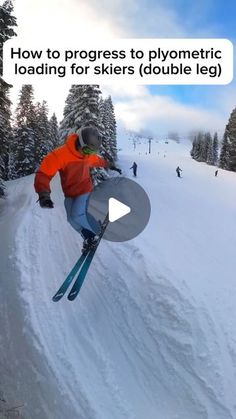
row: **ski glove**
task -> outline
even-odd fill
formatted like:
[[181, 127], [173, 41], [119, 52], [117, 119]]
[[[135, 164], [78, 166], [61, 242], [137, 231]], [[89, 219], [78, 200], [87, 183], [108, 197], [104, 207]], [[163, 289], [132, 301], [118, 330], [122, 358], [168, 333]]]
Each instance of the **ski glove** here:
[[120, 169], [117, 168], [119, 167], [112, 167], [109, 169], [116, 171], [114, 172], [118, 172], [121, 176], [122, 174], [122, 170]]
[[117, 172], [121, 175], [122, 174], [122, 170], [118, 168], [117, 167], [112, 165], [111, 167], [110, 165], [110, 170], [116, 171]]
[[54, 208], [54, 204], [50, 197], [50, 193], [48, 192], [42, 192], [40, 193], [39, 194], [39, 203], [42, 208]]

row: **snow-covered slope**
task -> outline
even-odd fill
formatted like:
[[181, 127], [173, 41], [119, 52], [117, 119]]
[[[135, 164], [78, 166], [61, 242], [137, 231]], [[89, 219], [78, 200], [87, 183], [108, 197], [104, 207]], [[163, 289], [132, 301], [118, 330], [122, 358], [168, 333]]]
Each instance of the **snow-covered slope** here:
[[[138, 181], [150, 196], [152, 207], [151, 219], [145, 231], [134, 240], [124, 243], [111, 243], [103, 241], [99, 247], [96, 258], [78, 298], [71, 304], [66, 298], [56, 304], [50, 300], [80, 253], [81, 240], [66, 222], [62, 196], [58, 177], [53, 182], [53, 198], [56, 204], [54, 210], [42, 210], [37, 204], [30, 177], [8, 183], [9, 199], [0, 203], [1, 264], [0, 331], [0, 386], [10, 398], [25, 403], [24, 412], [26, 419], [63, 419], [67, 418], [95, 419], [234, 419], [236, 415], [235, 389], [236, 385], [236, 283], [235, 279], [236, 265], [235, 253], [236, 243], [236, 174], [221, 171], [218, 178], [214, 178], [214, 168], [192, 161], [189, 156], [189, 144], [163, 143], [153, 143], [152, 155], [146, 154], [147, 145], [139, 145], [136, 150], [121, 154], [120, 163], [127, 175], [131, 176], [129, 169], [134, 159], [138, 164]], [[177, 179], [175, 171], [177, 164], [183, 169], [183, 179]]]

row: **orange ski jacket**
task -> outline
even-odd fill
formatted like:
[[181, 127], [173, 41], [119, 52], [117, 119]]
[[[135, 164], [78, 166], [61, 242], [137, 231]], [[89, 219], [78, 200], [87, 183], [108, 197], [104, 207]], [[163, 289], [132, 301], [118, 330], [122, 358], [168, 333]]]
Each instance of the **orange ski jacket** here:
[[72, 134], [68, 136], [66, 143], [62, 146], [54, 150], [45, 157], [36, 173], [34, 185], [36, 193], [45, 192], [51, 192], [50, 185], [50, 181], [59, 170], [63, 192], [66, 197], [74, 197], [93, 191], [93, 184], [90, 173], [90, 169], [94, 167], [100, 167], [109, 168], [109, 163], [104, 159], [97, 155], [86, 155], [76, 149], [76, 141], [78, 138], [78, 134]]

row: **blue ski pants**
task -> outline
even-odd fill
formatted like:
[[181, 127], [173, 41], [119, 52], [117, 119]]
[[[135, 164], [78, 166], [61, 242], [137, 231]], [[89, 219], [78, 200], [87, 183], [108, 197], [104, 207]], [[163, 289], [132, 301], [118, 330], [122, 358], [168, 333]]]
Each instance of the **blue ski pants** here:
[[92, 215], [88, 213], [88, 205], [89, 201], [90, 193], [88, 193], [75, 197], [65, 197], [64, 203], [67, 215], [67, 220], [74, 229], [81, 234], [84, 239], [91, 238], [95, 235], [100, 234], [101, 230], [101, 226]]

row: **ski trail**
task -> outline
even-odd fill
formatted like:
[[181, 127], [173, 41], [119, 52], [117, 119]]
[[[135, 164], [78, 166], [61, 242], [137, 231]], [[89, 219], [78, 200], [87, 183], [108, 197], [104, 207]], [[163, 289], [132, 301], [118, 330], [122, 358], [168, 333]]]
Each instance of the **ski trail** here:
[[[1, 227], [5, 240], [0, 245], [3, 264], [0, 307], [2, 315], [0, 319], [2, 364], [1, 372], [9, 394], [20, 402], [28, 401], [23, 412], [26, 419], [63, 419], [67, 417], [85, 419], [228, 419], [235, 419], [236, 409], [234, 400], [236, 356], [236, 345], [234, 319], [224, 317], [221, 305], [230, 312], [225, 304], [226, 296], [233, 305], [234, 283], [233, 278], [227, 295], [216, 274], [224, 271], [219, 262], [221, 249], [234, 233], [233, 229], [222, 235], [222, 243], [218, 244], [219, 250], [214, 245], [215, 238], [212, 217], [213, 210], [219, 215], [223, 209], [231, 208], [232, 183], [231, 178], [215, 188], [212, 179], [206, 182], [206, 169], [200, 180], [195, 177], [198, 172], [195, 162], [184, 161], [190, 172], [191, 182], [186, 178], [176, 188], [176, 175], [168, 170], [179, 157], [174, 154], [158, 161], [151, 157], [139, 164], [140, 174], [145, 170], [145, 177], [137, 179], [152, 197], [152, 214], [150, 223], [141, 236], [128, 243], [110, 243], [102, 240], [78, 298], [72, 304], [65, 298], [55, 304], [51, 299], [80, 254], [81, 241], [78, 235], [66, 222], [62, 195], [57, 177], [52, 187], [55, 206], [54, 210], [43, 210], [36, 203], [36, 195], [32, 194], [32, 176], [9, 184], [9, 200], [0, 204]], [[201, 183], [208, 183], [212, 194], [209, 203]], [[225, 196], [218, 213], [214, 207], [219, 193]], [[199, 214], [206, 232], [201, 236], [197, 218]], [[198, 268], [202, 257], [206, 267], [210, 267], [207, 274]], [[204, 259], [204, 240], [208, 243], [208, 259]], [[202, 204], [198, 212], [194, 213], [198, 198]], [[157, 178], [149, 184], [154, 170]], [[158, 240], [154, 241], [152, 235], [158, 232]], [[234, 218], [234, 208], [229, 216]], [[188, 211], [194, 216], [188, 218]], [[179, 241], [184, 247], [178, 247]]]
[[[74, 258], [78, 254], [81, 244], [77, 234], [66, 224], [63, 207], [55, 208], [55, 212], [49, 211], [42, 211], [39, 207], [31, 206], [21, 219], [21, 224], [16, 235], [16, 252], [18, 256], [17, 263], [21, 272], [20, 278], [21, 282], [20, 289], [25, 315], [25, 329], [39, 360], [42, 356], [42, 364], [38, 363], [37, 375], [42, 378], [46, 373], [43, 367], [43, 363], [46, 359], [50, 372], [52, 382], [43, 385], [47, 388], [45, 398], [41, 395], [40, 403], [35, 400], [31, 400], [30, 410], [36, 412], [35, 417], [41, 417], [43, 411], [35, 406], [40, 405], [47, 405], [47, 398], [50, 393], [53, 401], [53, 391], [56, 387], [61, 397], [65, 399], [64, 410], [54, 405], [50, 407], [59, 418], [64, 418], [70, 409], [73, 416], [78, 415], [82, 418], [97, 418], [98, 405], [94, 403], [94, 396], [88, 391], [89, 381], [85, 387], [86, 377], [82, 382], [76, 369], [77, 358], [81, 363], [81, 369], [84, 365], [89, 365], [90, 373], [97, 376], [96, 382], [101, 380], [101, 388], [103, 394], [105, 385], [109, 396], [107, 402], [113, 402], [117, 407], [119, 413], [116, 417], [133, 419], [131, 411], [123, 405], [123, 400], [116, 385], [116, 379], [112, 376], [111, 369], [98, 342], [93, 347], [91, 343], [93, 339], [93, 331], [86, 317], [86, 306], [82, 312], [83, 322], [86, 331], [81, 338], [79, 345], [75, 345], [77, 337], [73, 329], [77, 319], [76, 309], [66, 299], [61, 305], [52, 303], [51, 298], [59, 282], [74, 262], [72, 258], [68, 256], [65, 240], [58, 230], [58, 225], [64, 225], [69, 231], [68, 247], [74, 247]], [[53, 255], [45, 265], [45, 254]], [[65, 315], [65, 306], [68, 311], [68, 321]], [[74, 348], [71, 339], [74, 333]], [[89, 347], [89, 361], [86, 353]], [[100, 364], [99, 375], [96, 366]], [[60, 253], [62, 257], [55, 263]], [[57, 278], [60, 271], [61, 279]], [[37, 307], [40, 300], [40, 309]], [[53, 237], [53, 242], [48, 238]], [[27, 236], [27, 242], [23, 238]], [[54, 348], [58, 348], [56, 354]], [[58, 362], [60, 367], [58, 372]], [[95, 363], [94, 367], [91, 362]], [[61, 349], [65, 346], [65, 350]]]
[[[127, 324], [127, 336], [130, 336], [130, 344], [141, 349], [138, 357], [151, 360], [147, 371], [151, 369], [154, 374], [153, 365], [161, 365], [160, 371], [157, 367], [155, 378], [161, 385], [165, 385], [170, 393], [172, 387], [173, 393], [172, 397], [176, 398], [176, 388], [183, 387], [183, 396], [195, 404], [194, 409], [200, 409], [201, 417], [211, 417], [218, 414], [223, 418], [233, 418], [230, 410], [225, 408], [226, 401], [222, 402], [222, 389], [223, 385], [220, 379], [222, 371], [219, 365], [211, 359], [212, 355], [208, 345], [208, 339], [211, 343], [218, 335], [214, 330], [214, 326], [208, 317], [204, 329], [198, 321], [199, 314], [198, 309], [189, 295], [189, 299], [183, 294], [166, 278], [159, 275], [151, 276], [147, 268], [147, 259], [144, 260], [138, 249], [134, 249], [133, 246], [127, 245], [128, 252], [124, 256], [124, 252], [115, 251], [116, 256], [122, 261], [122, 267], [129, 264], [131, 250], [137, 255], [136, 264], [137, 271], [143, 274], [138, 278], [146, 284], [139, 284], [141, 296], [135, 293], [135, 283], [129, 288], [129, 280], [123, 281], [122, 269], [111, 282], [107, 272], [107, 279], [115, 294], [114, 301], [120, 296], [119, 300], [123, 311], [125, 305], [124, 301], [128, 294], [129, 308], [132, 303], [132, 313], [136, 312], [135, 319], [141, 316], [140, 335], [139, 340], [147, 342], [147, 349], [137, 339], [137, 320], [133, 326]], [[155, 356], [152, 360], [152, 352], [145, 357], [143, 352], [155, 345]], [[149, 387], [146, 382], [145, 389], [150, 396], [152, 389], [158, 387], [156, 382]], [[148, 331], [148, 336], [143, 340], [143, 330]], [[160, 374], [165, 364], [165, 375]], [[217, 344], [213, 351], [220, 352]], [[199, 397], [196, 402], [196, 389], [199, 393]], [[204, 405], [208, 405], [208, 411], [204, 411]], [[209, 376], [211, 376], [212, 386], [209, 385]], [[158, 391], [153, 394], [153, 402]], [[203, 377], [198, 377], [201, 370]], [[106, 269], [106, 265], [102, 264], [103, 269]], [[183, 379], [183, 369], [186, 373]], [[204, 315], [208, 312], [205, 307]], [[127, 319], [128, 312], [123, 320]], [[128, 364], [132, 364], [131, 358]], [[190, 388], [194, 388], [194, 394]], [[144, 294], [143, 290], [148, 290]], [[142, 297], [145, 302], [144, 307]]]

